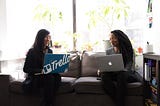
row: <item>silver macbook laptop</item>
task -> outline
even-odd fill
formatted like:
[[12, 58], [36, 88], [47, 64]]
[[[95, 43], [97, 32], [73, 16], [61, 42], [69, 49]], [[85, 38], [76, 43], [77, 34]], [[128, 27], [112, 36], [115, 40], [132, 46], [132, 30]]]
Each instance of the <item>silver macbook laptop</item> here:
[[96, 57], [96, 59], [99, 71], [101, 72], [105, 72], [108, 71], [106, 72], [120, 71], [124, 70], [124, 65], [123, 61], [122, 54], [111, 54], [113, 55], [108, 55], [104, 56]]

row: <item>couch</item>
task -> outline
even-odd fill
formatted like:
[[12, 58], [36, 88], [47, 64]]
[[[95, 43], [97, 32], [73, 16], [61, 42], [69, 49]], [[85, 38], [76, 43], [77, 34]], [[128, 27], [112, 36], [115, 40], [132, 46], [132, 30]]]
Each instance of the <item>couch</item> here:
[[[100, 77], [97, 74], [97, 69], [98, 71], [97, 65], [95, 60], [97, 56], [101, 55], [105, 55], [105, 53], [101, 52], [99, 53], [89, 52], [85, 52], [82, 54], [77, 54], [79, 53], [73, 54], [71, 55], [71, 59], [68, 72], [61, 74], [62, 78], [62, 82], [60, 87], [56, 95], [56, 106], [108, 106], [115, 106], [115, 104], [113, 100], [105, 93], [101, 85], [101, 80], [97, 79]], [[0, 97], [1, 103], [0, 101], [0, 106], [40, 106], [40, 105], [42, 98], [41, 93], [37, 94], [29, 95], [25, 94], [22, 89], [22, 81], [25, 79], [14, 80], [11, 76], [11, 75], [0, 74]], [[128, 87], [126, 95], [126, 106], [142, 106], [144, 105], [143, 90], [143, 84], [141, 76], [139, 76], [139, 80], [135, 81], [137, 82], [128, 83], [127, 87]]]

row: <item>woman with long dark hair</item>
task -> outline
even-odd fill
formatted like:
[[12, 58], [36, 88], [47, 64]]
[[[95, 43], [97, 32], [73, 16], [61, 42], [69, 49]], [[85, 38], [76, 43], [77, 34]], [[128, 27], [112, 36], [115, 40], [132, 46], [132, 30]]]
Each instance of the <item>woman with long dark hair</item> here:
[[134, 53], [131, 42], [130, 41], [126, 34], [120, 30], [112, 30], [110, 34], [110, 42], [112, 46], [112, 47], [105, 51], [107, 55], [118, 54], [122, 54], [125, 69], [115, 72], [102, 72], [101, 75], [102, 82], [104, 89], [112, 98], [116, 102], [116, 106], [125, 106], [125, 97], [127, 88], [126, 87], [127, 82], [130, 74], [127, 74], [133, 71], [133, 61]]
[[43, 67], [44, 57], [45, 53], [52, 53], [52, 51], [49, 47], [49, 45], [51, 38], [50, 33], [49, 31], [45, 29], [40, 29], [37, 34], [34, 42], [32, 47], [29, 50], [26, 56], [26, 57], [23, 69], [24, 72], [27, 73], [26, 80], [31, 78], [29, 87], [23, 86], [22, 86], [25, 92], [30, 93], [34, 93], [39, 92], [42, 87], [43, 93], [43, 98], [42, 105], [45, 106], [54, 106], [55, 94], [59, 86], [61, 81], [61, 77], [60, 75], [56, 73], [48, 74], [43, 74]]

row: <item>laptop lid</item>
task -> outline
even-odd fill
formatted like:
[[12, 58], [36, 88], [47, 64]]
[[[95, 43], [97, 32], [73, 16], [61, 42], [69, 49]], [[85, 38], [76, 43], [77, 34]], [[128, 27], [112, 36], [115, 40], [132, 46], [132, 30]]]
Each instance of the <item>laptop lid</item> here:
[[124, 70], [124, 65], [123, 61], [122, 54], [111, 54], [113, 55], [109, 55], [97, 57], [96, 61], [97, 60], [98, 69], [101, 71], [99, 72], [109, 72], [120, 71]]
[[69, 64], [70, 58], [70, 54], [56, 54], [46, 53], [44, 59], [44, 63], [43, 72], [44, 74], [53, 73], [62, 73], [68, 71]]

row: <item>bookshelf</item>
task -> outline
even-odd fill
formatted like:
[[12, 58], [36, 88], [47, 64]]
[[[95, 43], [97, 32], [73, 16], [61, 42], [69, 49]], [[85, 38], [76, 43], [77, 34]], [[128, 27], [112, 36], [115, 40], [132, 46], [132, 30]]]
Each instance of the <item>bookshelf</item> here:
[[148, 106], [160, 106], [160, 54], [143, 54], [143, 72], [144, 88], [144, 92], [146, 104]]

